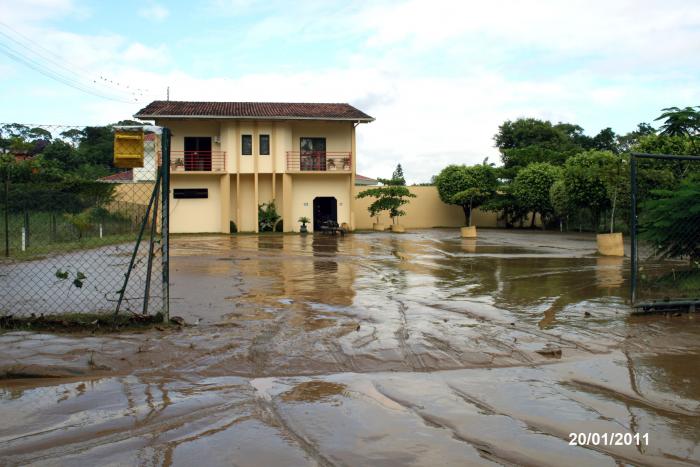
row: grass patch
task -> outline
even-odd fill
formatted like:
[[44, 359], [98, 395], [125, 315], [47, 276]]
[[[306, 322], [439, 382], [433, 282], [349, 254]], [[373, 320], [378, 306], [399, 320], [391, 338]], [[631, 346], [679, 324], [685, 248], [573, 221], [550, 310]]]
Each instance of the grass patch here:
[[681, 293], [694, 298], [700, 297], [700, 269], [693, 269], [689, 270], [675, 271], [667, 273], [662, 276], [653, 279], [653, 283], [650, 284], [651, 288], [664, 290], [670, 295]]
[[25, 260], [40, 259], [50, 255], [68, 253], [75, 251], [89, 250], [105, 246], [122, 244], [136, 241], [136, 234], [118, 234], [105, 236], [101, 238], [91, 238], [83, 240], [77, 240], [61, 243], [33, 244], [24, 251], [18, 248], [11, 249], [10, 254], [10, 259]]
[[23, 317], [17, 317], [10, 315], [0, 316], [0, 332], [15, 331], [47, 331], [61, 333], [93, 333], [102, 332], [106, 333], [122, 331], [143, 330], [158, 327], [171, 326], [163, 322], [163, 317], [162, 313], [146, 316], [129, 313], [121, 313], [116, 316], [112, 313], [66, 313], [66, 314]]

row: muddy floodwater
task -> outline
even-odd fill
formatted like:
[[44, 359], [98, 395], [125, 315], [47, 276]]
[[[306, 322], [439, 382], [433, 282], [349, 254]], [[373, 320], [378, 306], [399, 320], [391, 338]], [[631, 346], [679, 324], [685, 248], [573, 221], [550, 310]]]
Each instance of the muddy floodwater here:
[[374, 233], [334, 236], [260, 235], [175, 237], [172, 241], [171, 314], [183, 317], [189, 326], [115, 335], [61, 335], [15, 332], [0, 334], [0, 465], [238, 465], [242, 466], [351, 465], [700, 465], [700, 314], [630, 316], [627, 259], [596, 256], [593, 235], [481, 230], [479, 240], [460, 240], [457, 230], [435, 229], [398, 234]]

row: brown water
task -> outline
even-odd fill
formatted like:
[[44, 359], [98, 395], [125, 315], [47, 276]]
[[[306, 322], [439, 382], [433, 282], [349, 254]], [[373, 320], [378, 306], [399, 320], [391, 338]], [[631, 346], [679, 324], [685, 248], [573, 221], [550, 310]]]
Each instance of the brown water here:
[[[431, 230], [402, 234], [359, 234], [348, 236], [199, 236], [174, 239], [172, 257], [172, 312], [194, 325], [183, 330], [97, 337], [11, 333], [0, 336], [1, 373], [11, 378], [0, 382], [0, 464], [74, 465], [113, 464], [176, 465], [458, 465], [489, 464], [562, 465], [700, 465], [700, 327], [695, 315], [631, 317], [626, 302], [628, 260], [594, 256], [595, 242], [590, 236], [483, 230], [478, 240], [461, 240], [453, 230]], [[648, 446], [568, 445], [570, 432], [648, 434]]]

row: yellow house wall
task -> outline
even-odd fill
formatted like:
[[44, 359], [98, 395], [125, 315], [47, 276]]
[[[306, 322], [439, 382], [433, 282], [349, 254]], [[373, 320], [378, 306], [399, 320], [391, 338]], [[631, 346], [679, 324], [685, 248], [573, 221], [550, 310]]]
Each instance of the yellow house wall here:
[[348, 175], [334, 175], [310, 174], [308, 175], [294, 175], [291, 193], [291, 220], [290, 225], [285, 225], [285, 230], [298, 232], [300, 225], [297, 221], [298, 217], [306, 216], [312, 221], [312, 225], [307, 225], [308, 231], [313, 231], [313, 200], [317, 197], [331, 196], [336, 198], [337, 206], [337, 220], [339, 224], [350, 222], [351, 202], [347, 185]]
[[[170, 183], [171, 187], [170, 202], [170, 232], [175, 233], [182, 233], [221, 232], [221, 205], [222, 201], [220, 195], [220, 177], [206, 175], [202, 176], [194, 175], [172, 175]], [[173, 193], [175, 188], [207, 188], [209, 197], [205, 199], [173, 199]]]
[[[408, 228], [457, 227], [465, 226], [465, 217], [461, 207], [443, 203], [439, 198], [436, 187], [430, 186], [407, 187], [417, 197], [412, 199], [402, 208], [407, 213], [397, 221]], [[370, 217], [366, 208], [373, 202], [372, 198], [354, 199], [353, 211], [356, 229], [371, 229], [375, 219]], [[472, 217], [472, 224], [482, 227], [497, 227], [497, 213], [482, 212], [475, 208]], [[380, 216], [380, 222], [390, 224], [391, 220], [386, 212]], [[356, 194], [368, 188], [365, 187], [354, 187], [354, 193]]]
[[288, 150], [295, 151], [300, 151], [300, 137], [326, 137], [326, 150], [330, 152], [340, 151], [350, 152], [351, 148], [352, 126], [352, 122], [338, 122], [294, 121], [292, 124], [292, 147]]

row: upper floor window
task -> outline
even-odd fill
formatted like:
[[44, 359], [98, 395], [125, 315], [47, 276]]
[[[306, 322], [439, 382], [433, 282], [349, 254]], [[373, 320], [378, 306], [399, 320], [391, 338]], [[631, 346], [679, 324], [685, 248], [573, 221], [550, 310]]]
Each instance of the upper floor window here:
[[263, 134], [259, 135], [259, 154], [262, 155], [269, 155], [270, 153], [270, 135], [266, 134]]
[[245, 134], [241, 136], [241, 154], [244, 155], [252, 155], [252, 135], [245, 135]]

